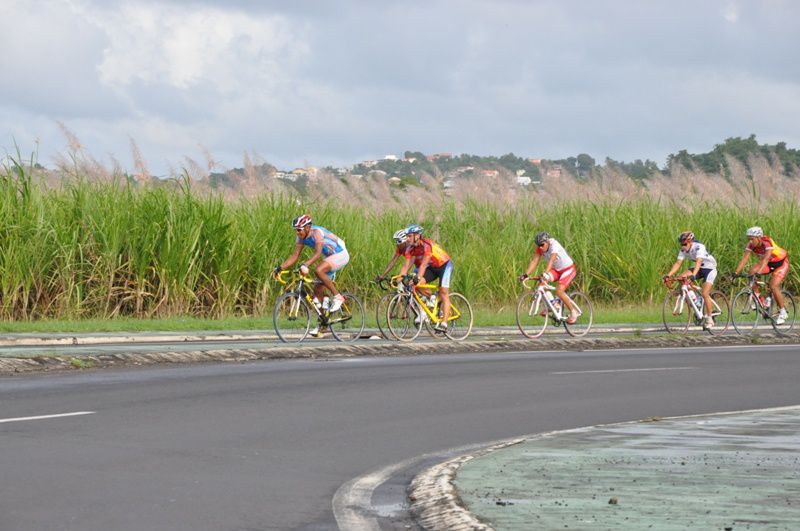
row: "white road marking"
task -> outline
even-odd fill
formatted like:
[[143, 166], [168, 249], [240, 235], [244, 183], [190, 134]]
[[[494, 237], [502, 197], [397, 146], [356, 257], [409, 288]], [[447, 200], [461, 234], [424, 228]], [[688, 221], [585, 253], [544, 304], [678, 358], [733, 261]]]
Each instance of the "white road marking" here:
[[0, 419], [0, 423], [20, 422], [22, 421], [39, 420], [57, 418], [76, 416], [87, 415], [95, 414], [97, 412], [91, 411], [81, 411], [77, 412], [74, 412], [58, 414], [35, 416], [14, 418]]
[[657, 371], [686, 370], [691, 370], [697, 367], [661, 367], [659, 368], [642, 368], [626, 369], [604, 370], [569, 371], [552, 372], [551, 374], [557, 375], [576, 374], [606, 373], [642, 372]]

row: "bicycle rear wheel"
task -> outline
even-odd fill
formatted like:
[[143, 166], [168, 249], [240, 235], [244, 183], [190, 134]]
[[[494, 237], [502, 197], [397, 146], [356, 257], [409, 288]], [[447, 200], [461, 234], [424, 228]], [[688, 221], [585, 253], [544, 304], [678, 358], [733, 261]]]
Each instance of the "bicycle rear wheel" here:
[[761, 312], [755, 301], [755, 297], [750, 290], [746, 289], [739, 292], [734, 298], [731, 305], [731, 316], [734, 327], [737, 333], [741, 335], [747, 335], [752, 333], [758, 325]]
[[779, 325], [775, 322], [778, 317], [779, 309], [776, 302], [773, 298], [770, 305], [769, 312], [771, 319], [771, 323], [776, 333], [781, 335], [789, 333], [794, 326], [796, 318], [796, 305], [794, 297], [787, 290], [781, 290], [787, 315], [785, 322]]
[[345, 299], [340, 309], [330, 314], [328, 318], [328, 325], [331, 332], [338, 341], [345, 342], [354, 342], [360, 338], [365, 326], [365, 314], [363, 306], [360, 300], [354, 294], [346, 292], [340, 292]]
[[690, 306], [691, 302], [685, 299], [681, 290], [672, 290], [667, 293], [662, 308], [662, 318], [665, 328], [669, 333], [674, 334], [685, 333], [688, 329], [690, 321], [692, 317], [692, 310]]
[[519, 297], [516, 309], [516, 319], [519, 329], [524, 336], [533, 339], [538, 338], [542, 336], [547, 326], [549, 315], [549, 310], [543, 298], [536, 291], [526, 291]]
[[473, 313], [471, 305], [467, 299], [462, 295], [458, 293], [450, 293], [449, 297], [451, 305], [447, 331], [445, 334], [450, 340], [459, 341], [466, 339], [471, 332], [473, 324]]
[[288, 343], [297, 343], [302, 341], [307, 335], [310, 329], [311, 317], [311, 311], [306, 300], [293, 291], [280, 296], [276, 302], [273, 313], [273, 321], [276, 333], [281, 341]]
[[418, 308], [416, 303], [410, 294], [396, 294], [390, 301], [387, 308], [387, 327], [393, 337], [398, 340], [403, 341], [413, 341], [418, 336], [422, 329], [424, 313]]
[[[576, 291], [568, 295], [575, 305], [579, 315], [575, 323], [569, 325], [568, 321], [564, 321], [564, 325], [567, 332], [574, 337], [583, 337], [589, 332], [593, 323], [593, 308], [590, 299], [584, 293]], [[563, 311], [567, 311], [565, 307]]]
[[727, 297], [721, 291], [712, 291], [710, 295], [712, 302], [712, 307], [711, 316], [714, 322], [713, 327], [706, 327], [706, 331], [712, 335], [721, 335], [725, 333], [729, 327], [731, 318], [730, 313], [730, 309]]

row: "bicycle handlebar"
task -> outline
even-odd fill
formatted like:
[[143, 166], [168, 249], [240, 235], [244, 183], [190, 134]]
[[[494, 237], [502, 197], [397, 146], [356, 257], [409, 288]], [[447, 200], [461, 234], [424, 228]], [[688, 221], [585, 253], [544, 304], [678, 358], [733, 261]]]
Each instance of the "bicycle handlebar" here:
[[310, 276], [302, 274], [298, 269], [293, 270], [285, 270], [272, 277], [281, 284], [285, 285], [289, 283], [294, 281], [301, 280], [305, 282], [313, 282], [313, 280]]

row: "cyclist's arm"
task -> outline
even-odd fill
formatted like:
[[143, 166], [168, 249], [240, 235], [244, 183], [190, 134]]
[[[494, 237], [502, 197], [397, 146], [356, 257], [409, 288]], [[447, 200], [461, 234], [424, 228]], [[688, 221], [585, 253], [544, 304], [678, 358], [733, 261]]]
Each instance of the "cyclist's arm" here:
[[679, 270], [682, 264], [683, 260], [684, 259], [678, 259], [673, 265], [671, 269], [669, 271], [666, 276], [671, 277]]
[[320, 231], [315, 231], [314, 235], [314, 239], [315, 245], [313, 255], [309, 259], [305, 261], [303, 265], [310, 267], [322, 254], [324, 238]]
[[418, 278], [423, 278], [426, 270], [431, 258], [431, 254], [425, 254], [423, 257], [417, 272]]
[[551, 271], [553, 269], [553, 265], [557, 259], [558, 258], [558, 254], [556, 253], [552, 253], [548, 261], [546, 268], [545, 267], [545, 272]]
[[695, 277], [698, 275], [702, 265], [703, 261], [703, 259], [699, 257], [696, 258], [694, 267], [691, 273], [691, 275]]
[[739, 274], [743, 269], [746, 265], [752, 252], [749, 248], [744, 251], [744, 252], [743, 256], [736, 268], [735, 271], [736, 274]]
[[540, 259], [540, 257], [537, 253], [530, 262], [525, 274], [529, 277], [536, 268]]
[[386, 276], [394, 267], [400, 255], [396, 254], [394, 254], [392, 258], [380, 276], [382, 277], [386, 277]]
[[767, 265], [771, 256], [770, 252], [766, 252], [763, 258], [761, 258], [757, 264], [751, 270], [752, 273], [756, 273], [764, 269]]
[[298, 242], [293, 253], [281, 264], [281, 269], [285, 270], [289, 268], [296, 263], [301, 253], [304, 245], [300, 242]]

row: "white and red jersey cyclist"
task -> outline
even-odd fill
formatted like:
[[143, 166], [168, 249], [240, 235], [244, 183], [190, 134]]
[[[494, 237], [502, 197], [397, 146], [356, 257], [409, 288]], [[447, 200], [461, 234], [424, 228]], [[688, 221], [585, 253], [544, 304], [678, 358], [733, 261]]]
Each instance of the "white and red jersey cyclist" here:
[[551, 237], [546, 239], [549, 244], [544, 252], [542, 246], [537, 246], [535, 251], [536, 255], [544, 259], [545, 263], [549, 263], [552, 256], [555, 255], [555, 259], [552, 264], [552, 269], [546, 270], [543, 274], [543, 279], [551, 281], [556, 281], [566, 288], [570, 284], [577, 274], [577, 269], [572, 259], [561, 244], [555, 239]]

